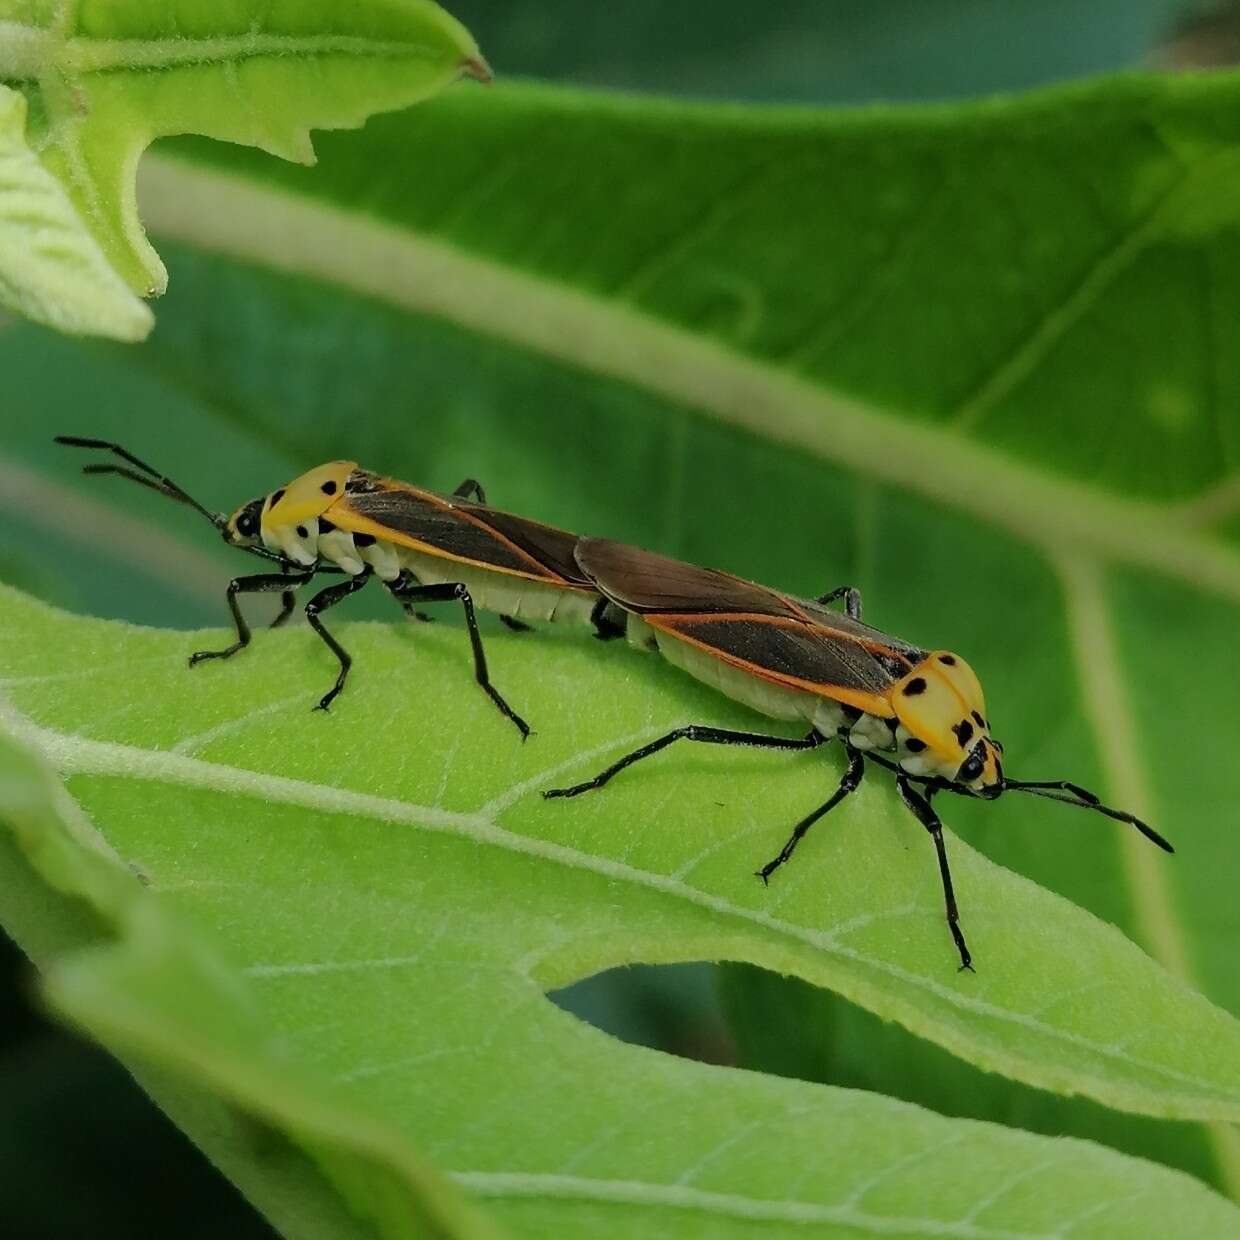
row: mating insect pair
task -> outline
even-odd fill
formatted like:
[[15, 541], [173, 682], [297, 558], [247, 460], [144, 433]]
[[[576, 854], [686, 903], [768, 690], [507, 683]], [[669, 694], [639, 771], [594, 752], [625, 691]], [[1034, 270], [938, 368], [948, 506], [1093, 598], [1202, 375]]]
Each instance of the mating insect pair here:
[[847, 769], [832, 796], [795, 826], [781, 851], [758, 872], [764, 883], [788, 859], [811, 826], [858, 788], [869, 760], [893, 773], [901, 799], [930, 834], [936, 849], [949, 928], [965, 969], [972, 961], [959, 921], [940, 819], [930, 803], [940, 791], [992, 800], [1008, 789], [1054, 799], [1128, 823], [1169, 853], [1172, 845], [1134, 815], [1102, 805], [1093, 794], [1068, 781], [1017, 781], [1003, 775], [1000, 744], [991, 737], [980, 682], [963, 658], [946, 651], [927, 651], [862, 624], [860, 592], [841, 586], [811, 601], [604, 539], [585, 538], [486, 506], [482, 488], [470, 479], [447, 497], [373, 474], [348, 461], [326, 464], [225, 516], [211, 513], [170, 480], [118, 445], [94, 439], [60, 437], [62, 444], [107, 450], [126, 462], [89, 464], [85, 473], [116, 473], [191, 506], [208, 518], [228, 543], [277, 564], [280, 572], [235, 578], [226, 592], [238, 636], [227, 649], [196, 653], [190, 663], [233, 655], [251, 640], [237, 595], [250, 592], [282, 592], [278, 625], [291, 613], [294, 589], [321, 573], [344, 574], [344, 580], [317, 593], [305, 607], [307, 619], [340, 661], [336, 682], [318, 705], [325, 710], [344, 685], [352, 660], [322, 624], [321, 613], [377, 577], [410, 613], [420, 602], [459, 601], [465, 615], [478, 683], [525, 737], [530, 729], [491, 684], [474, 609], [484, 607], [518, 630], [531, 618], [591, 623], [600, 639], [627, 635], [631, 643], [657, 651], [681, 669], [767, 716], [810, 724], [807, 736], [791, 738], [693, 725], [681, 727], [622, 757], [589, 781], [543, 794], [569, 798], [603, 786], [624, 769], [678, 741], [805, 751], [836, 739], [847, 754]]

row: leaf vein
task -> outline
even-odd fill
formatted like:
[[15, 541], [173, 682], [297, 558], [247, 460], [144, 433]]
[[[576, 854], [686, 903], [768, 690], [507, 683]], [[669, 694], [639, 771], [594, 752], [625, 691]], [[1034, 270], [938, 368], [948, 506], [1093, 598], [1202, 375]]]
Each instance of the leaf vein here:
[[[217, 764], [186, 756], [68, 735], [40, 726], [0, 700], [0, 716], [20, 738], [35, 746], [62, 774], [121, 776], [294, 805], [324, 813], [350, 815], [466, 838], [562, 866], [650, 889], [730, 919], [762, 927], [783, 937], [882, 974], [959, 1011], [1031, 1030], [1040, 1036], [1096, 1054], [1104, 1060], [1125, 1064], [1196, 1092], [1187, 1095], [1199, 1112], [1214, 1097], [1240, 1100], [1240, 1091], [1157, 1063], [1148, 1062], [1087, 1037], [1046, 1024], [1022, 1012], [1003, 1008], [886, 961], [841, 945], [831, 933], [800, 927], [715, 894], [688, 887], [661, 874], [641, 870], [546, 840], [514, 834], [479, 814], [452, 812], [389, 798]], [[951, 1028], [941, 1016], [922, 1011], [918, 1020], [926, 1037], [936, 1033], [950, 1046]], [[830, 983], [847, 997], [855, 998], [860, 983], [838, 975]]]

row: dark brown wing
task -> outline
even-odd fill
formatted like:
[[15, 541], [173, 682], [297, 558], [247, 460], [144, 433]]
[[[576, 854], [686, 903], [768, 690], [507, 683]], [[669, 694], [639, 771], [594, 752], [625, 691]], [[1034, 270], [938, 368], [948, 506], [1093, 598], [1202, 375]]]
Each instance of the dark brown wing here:
[[579, 568], [574, 556], [574, 550], [578, 539], [576, 535], [563, 530], [505, 512], [471, 504], [468, 510], [478, 519], [526, 553], [567, 581], [584, 586], [591, 584]]
[[326, 515], [341, 528], [354, 532], [369, 533], [395, 543], [494, 570], [580, 589], [594, 589], [573, 558], [575, 534], [455, 497], [444, 496], [385, 479], [368, 478], [366, 490], [348, 490]]
[[891, 714], [884, 697], [891, 686], [925, 656], [923, 651], [819, 604], [795, 598], [724, 573], [704, 569], [610, 541], [584, 538], [577, 545], [577, 561], [602, 593], [618, 605], [637, 614], [658, 631], [685, 641], [729, 664], [773, 682], [822, 694], [877, 714]]
[[581, 538], [576, 545], [576, 560], [588, 578], [619, 606], [642, 615], [650, 612], [747, 613], [766, 616], [801, 617], [785, 597], [772, 590], [721, 571], [702, 568], [604, 538]]
[[[819, 627], [797, 621], [762, 618], [717, 616], [709, 619], [664, 613], [645, 615], [646, 622], [727, 662], [769, 680], [838, 698], [840, 689], [881, 698], [912, 666], [888, 655], [879, 655], [855, 641]], [[872, 710], [872, 705], [858, 703], [863, 709]]]

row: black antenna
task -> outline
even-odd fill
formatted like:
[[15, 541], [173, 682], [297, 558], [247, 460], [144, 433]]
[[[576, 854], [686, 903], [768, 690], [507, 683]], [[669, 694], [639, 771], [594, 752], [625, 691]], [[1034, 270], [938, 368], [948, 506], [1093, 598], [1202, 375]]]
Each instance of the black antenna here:
[[82, 467], [85, 474], [114, 474], [128, 479], [193, 508], [203, 515], [218, 529], [224, 529], [226, 521], [222, 515], [211, 512], [170, 479], [116, 443], [96, 439], [73, 436], [55, 436], [55, 442], [64, 445], [109, 451], [136, 468], [140, 473], [120, 465], [94, 463]]
[[1168, 853], [1174, 853], [1174, 848], [1167, 840], [1152, 828], [1132, 814], [1103, 805], [1095, 795], [1077, 785], [1064, 781], [1027, 782], [1007, 779], [1003, 782], [1004, 791], [1009, 789], [1024, 792], [1099, 813], [1112, 819], [1133, 826], [1152, 842]]

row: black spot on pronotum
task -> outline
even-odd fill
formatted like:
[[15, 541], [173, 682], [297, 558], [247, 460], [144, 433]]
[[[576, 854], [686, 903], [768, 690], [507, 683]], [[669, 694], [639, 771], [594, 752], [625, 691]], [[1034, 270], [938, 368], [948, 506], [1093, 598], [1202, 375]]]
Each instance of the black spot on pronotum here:
[[335, 480], [328, 480], [321, 485], [321, 489], [324, 494], [331, 495], [337, 494], [338, 486]]
[[903, 696], [916, 696], [924, 693], [927, 687], [927, 683], [925, 679], [921, 677], [915, 677], [906, 683], [902, 690]]
[[911, 737], [905, 742], [905, 746], [908, 752], [913, 753], [918, 753], [924, 751], [927, 747], [925, 742], [915, 737]]
[[298, 525], [296, 528], [296, 533], [303, 539], [308, 537], [308, 529], [303, 525]]
[[967, 720], [962, 720], [951, 728], [962, 747], [965, 747], [974, 734], [974, 728], [972, 723]]
[[319, 518], [319, 530], [320, 534], [333, 532], [337, 527], [331, 522], [324, 518]]
[[971, 712], [973, 720], [978, 726], [984, 729], [987, 725], [980, 713], [975, 710]]
[[957, 661], [953, 655], [947, 654], [939, 655], [939, 661], [943, 664], [949, 666], [955, 666]]
[[269, 507], [273, 507], [278, 504], [285, 494], [285, 490], [281, 488], [272, 493], [268, 500]]
[[363, 548], [372, 546], [376, 541], [375, 536], [362, 533], [354, 534], [354, 543], [356, 547]]

